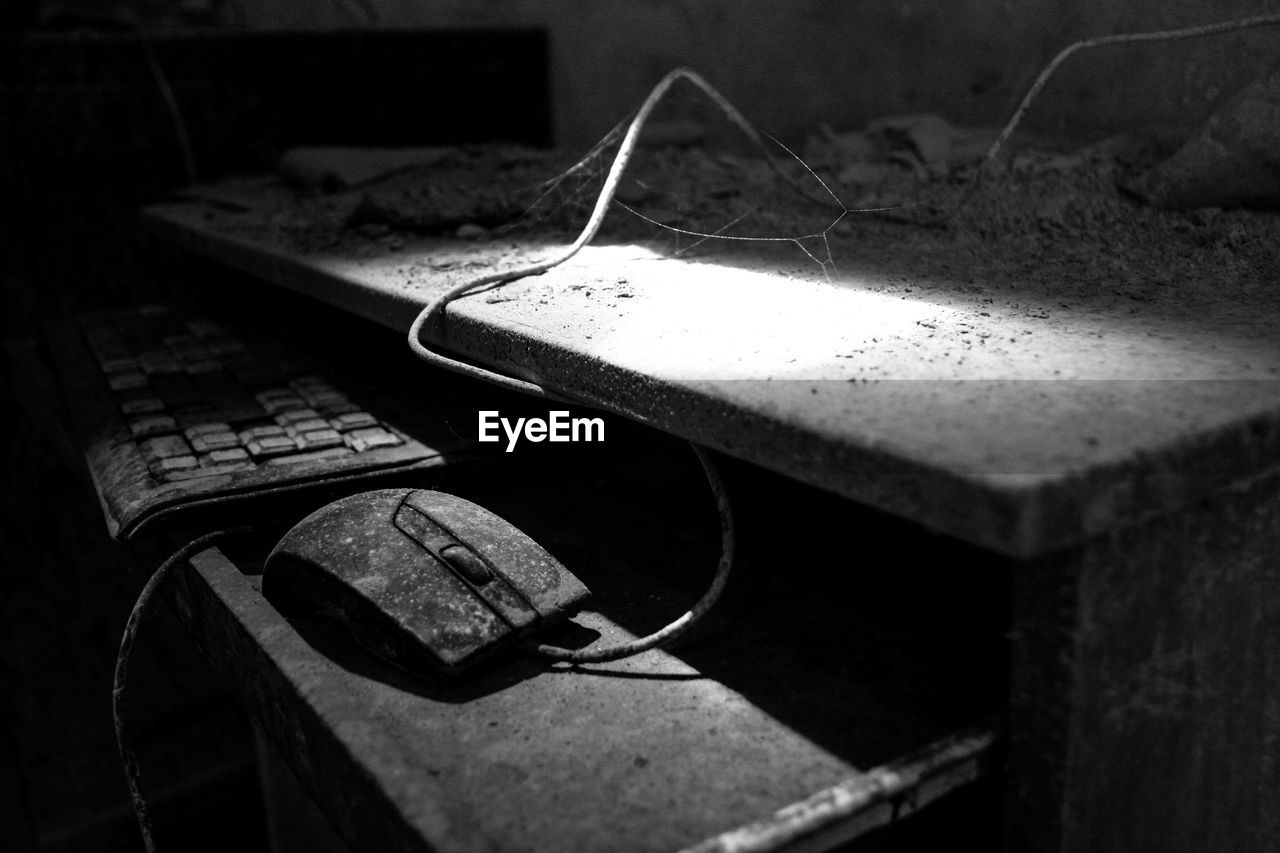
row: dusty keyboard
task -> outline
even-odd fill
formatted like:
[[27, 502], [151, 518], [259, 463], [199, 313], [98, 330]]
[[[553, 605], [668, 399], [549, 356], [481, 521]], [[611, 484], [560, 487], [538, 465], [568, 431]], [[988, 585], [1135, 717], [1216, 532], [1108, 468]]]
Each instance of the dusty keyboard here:
[[[185, 316], [163, 305], [82, 314], [77, 321], [91, 364], [74, 370], [82, 388], [72, 396], [73, 407], [95, 409], [87, 456], [113, 535], [127, 539], [154, 514], [171, 514], [185, 506], [223, 505], [239, 497], [276, 496], [289, 489], [371, 476], [438, 463], [446, 450], [457, 451], [460, 441], [445, 433], [429, 446], [399, 430], [314, 369], [297, 354], [275, 343], [243, 339], [213, 321]], [[100, 388], [97, 394], [89, 393], [95, 379]]]

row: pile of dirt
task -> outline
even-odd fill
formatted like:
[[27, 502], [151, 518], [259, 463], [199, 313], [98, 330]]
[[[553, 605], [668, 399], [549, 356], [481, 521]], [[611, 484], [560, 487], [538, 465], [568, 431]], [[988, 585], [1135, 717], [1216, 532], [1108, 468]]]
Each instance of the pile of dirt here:
[[[766, 240], [758, 246], [795, 250], [796, 267], [816, 273], [865, 269], [890, 270], [889, 281], [908, 288], [913, 281], [973, 282], [975, 287], [1054, 281], [1065, 299], [1106, 288], [1118, 299], [1150, 301], [1164, 288], [1176, 288], [1189, 306], [1208, 289], [1230, 288], [1242, 298], [1280, 299], [1280, 214], [1246, 210], [1156, 208], [1125, 190], [1166, 152], [1146, 140], [1120, 136], [1075, 149], [1024, 146], [971, 193], [987, 133], [960, 130], [928, 117], [888, 119], [857, 133], [815, 135], [796, 156], [781, 150], [770, 160], [696, 147], [641, 149], [628, 170], [600, 240], [643, 241], [662, 252], [704, 255], [725, 250], [729, 237]], [[296, 193], [233, 218], [232, 230], [297, 251], [394, 252], [412, 235], [435, 234], [480, 241], [532, 237], [570, 242], [584, 225], [613, 153], [601, 151], [566, 174], [579, 155], [500, 147], [471, 148], [342, 193]]]

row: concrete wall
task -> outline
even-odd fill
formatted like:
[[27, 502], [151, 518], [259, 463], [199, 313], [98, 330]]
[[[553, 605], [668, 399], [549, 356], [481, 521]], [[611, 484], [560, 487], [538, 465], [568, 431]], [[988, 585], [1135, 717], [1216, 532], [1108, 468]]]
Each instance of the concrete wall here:
[[[935, 111], [962, 123], [1002, 122], [1042, 65], [1061, 47], [1090, 35], [1181, 26], [1280, 10], [1277, 0], [243, 0], [243, 22], [255, 28], [546, 26], [552, 37], [557, 139], [577, 147], [592, 142], [641, 101], [650, 86], [672, 66], [688, 65], [702, 72], [763, 128], [792, 139], [824, 121], [839, 129], [859, 126], [869, 118], [908, 111]], [[1076, 57], [1064, 68], [1029, 119], [1032, 126], [1089, 135], [1136, 124], [1193, 124], [1280, 53], [1280, 27], [1168, 44], [1102, 48]]]

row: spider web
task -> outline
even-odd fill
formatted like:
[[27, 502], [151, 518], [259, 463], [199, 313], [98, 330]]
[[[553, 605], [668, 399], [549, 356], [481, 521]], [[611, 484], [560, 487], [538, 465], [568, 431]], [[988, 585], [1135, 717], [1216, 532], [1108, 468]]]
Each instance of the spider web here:
[[[829, 236], [850, 214], [889, 208], [852, 208], [844, 203], [829, 183], [787, 145], [751, 126], [745, 134], [742, 118], [717, 96], [693, 114], [688, 99], [675, 103], [675, 122], [668, 117], [666, 126], [695, 127], [717, 144], [651, 146], [641, 143], [633, 152], [609, 201], [610, 214], [602, 233], [607, 240], [646, 240], [669, 256], [686, 255], [716, 242], [792, 244], [829, 279], [838, 270]], [[623, 147], [625, 134], [634, 117], [629, 117], [607, 133], [578, 160], [528, 192], [530, 199], [523, 215], [508, 226], [508, 231], [543, 231], [580, 228], [605, 190], [609, 169]], [[654, 118], [653, 123], [661, 130], [664, 121]], [[746, 143], [755, 150], [741, 151]]]

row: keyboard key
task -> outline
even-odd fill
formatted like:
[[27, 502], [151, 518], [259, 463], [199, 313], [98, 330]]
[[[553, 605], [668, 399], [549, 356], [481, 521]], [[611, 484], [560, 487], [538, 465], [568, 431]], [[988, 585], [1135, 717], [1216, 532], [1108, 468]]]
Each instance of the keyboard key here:
[[190, 439], [191, 446], [197, 453], [204, 453], [231, 448], [239, 448], [240, 443], [236, 434], [229, 431], [221, 433], [207, 433]]
[[217, 433], [224, 433], [231, 432], [230, 426], [224, 422], [204, 422], [197, 424], [191, 425], [184, 430], [184, 434], [189, 440], [202, 435]]
[[207, 338], [223, 336], [227, 334], [224, 329], [216, 323], [210, 320], [199, 318], [195, 318], [187, 321], [185, 325], [188, 331], [194, 336], [198, 338]]
[[285, 436], [286, 432], [283, 427], [275, 424], [269, 424], [267, 425], [255, 426], [240, 432], [239, 437], [241, 443], [247, 445], [249, 442], [268, 437], [278, 437]]
[[237, 340], [215, 323], [199, 319], [188, 322], [159, 308], [151, 314], [132, 310], [97, 314], [98, 319], [82, 321], [85, 338], [122, 414], [121, 423], [134, 434], [133, 442], [155, 479], [196, 489], [261, 484], [260, 467], [277, 465], [274, 480], [288, 482], [291, 476], [278, 466], [303, 464], [308, 472], [330, 464], [359, 463], [361, 451], [401, 447], [406, 442], [293, 354], [275, 343], [259, 344]]
[[330, 425], [335, 429], [343, 432], [360, 428], [377, 426], [378, 422], [372, 415], [366, 412], [357, 410], [339, 415], [330, 419]]
[[212, 461], [208, 455], [201, 455], [198, 467], [186, 468], [170, 472], [163, 478], [170, 482], [194, 480], [204, 478], [232, 474], [243, 471], [251, 471], [257, 467], [255, 463], [249, 459], [246, 452], [243, 458], [239, 458], [219, 463]]
[[293, 437], [283, 436], [269, 436], [250, 441], [245, 445], [248, 451], [255, 459], [277, 456], [294, 453], [299, 449], [297, 441]]
[[129, 422], [129, 427], [133, 436], [137, 438], [146, 437], [173, 431], [177, 428], [177, 424], [173, 416], [166, 414], [154, 414], [135, 418]]
[[242, 471], [250, 471], [257, 467], [243, 448], [215, 451], [201, 455], [198, 460], [198, 466], [182, 468], [167, 473], [166, 479], [170, 481], [178, 481], [230, 474]]
[[166, 353], [162, 355], [148, 355], [139, 360], [143, 371], [150, 376], [185, 372], [184, 366], [176, 357]]
[[349, 401], [345, 395], [332, 390], [318, 391], [305, 390], [300, 392], [308, 404], [315, 408], [333, 407], [349, 405]]
[[128, 372], [111, 375], [108, 382], [110, 388], [114, 391], [122, 391], [146, 386], [148, 382], [146, 375], [140, 372]]
[[289, 397], [280, 397], [272, 398], [266, 401], [261, 401], [264, 409], [272, 415], [297, 410], [308, 409], [306, 402], [300, 396], [291, 396]]
[[351, 403], [344, 398], [342, 402], [314, 402], [312, 406], [322, 413], [325, 417], [332, 418], [345, 414], [362, 411], [358, 405]]
[[263, 464], [276, 466], [303, 463], [336, 458], [353, 455], [355, 451], [346, 447], [333, 447], [331, 448], [269, 459]]
[[144, 457], [149, 463], [154, 460], [180, 457], [190, 455], [191, 449], [185, 440], [180, 435], [166, 435], [155, 437], [147, 438], [138, 443]]
[[399, 437], [379, 427], [365, 429], [357, 429], [345, 435], [345, 440], [348, 445], [358, 452], [362, 452], [381, 447], [394, 446], [403, 443]]
[[210, 464], [219, 465], [234, 462], [250, 462], [249, 455], [245, 449], [237, 447], [238, 448], [215, 450], [201, 457], [201, 464]]
[[270, 387], [257, 392], [254, 396], [261, 404], [265, 405], [274, 400], [282, 398], [296, 398], [297, 394], [293, 389], [285, 387]]
[[127, 415], [134, 415], [158, 412], [164, 410], [164, 403], [155, 397], [147, 396], [139, 396], [132, 399], [125, 399], [121, 401], [120, 406], [122, 412]]
[[303, 450], [312, 450], [344, 445], [343, 436], [338, 431], [326, 428], [323, 428], [301, 433], [297, 436], [299, 447]]
[[320, 430], [327, 430], [332, 431], [331, 426], [327, 419], [317, 417], [299, 421], [285, 425], [286, 431], [298, 434]]
[[312, 408], [300, 408], [283, 411], [275, 415], [275, 419], [278, 424], [285, 427], [295, 424], [307, 421], [319, 420], [319, 414]]
[[196, 468], [198, 464], [196, 457], [192, 455], [185, 455], [158, 459], [148, 462], [148, 467], [154, 475], [166, 480], [170, 479], [176, 472]]

